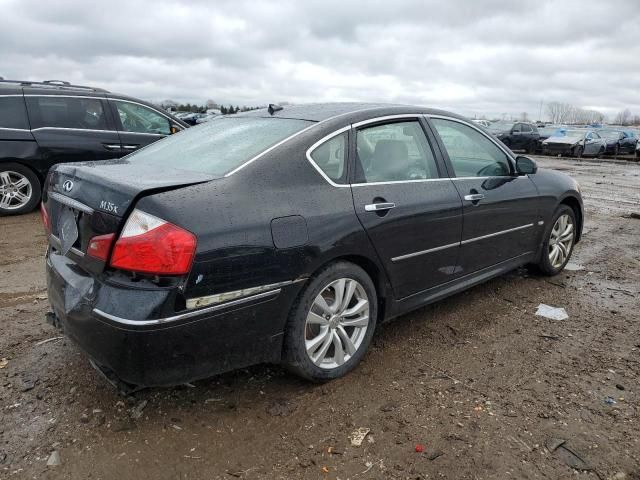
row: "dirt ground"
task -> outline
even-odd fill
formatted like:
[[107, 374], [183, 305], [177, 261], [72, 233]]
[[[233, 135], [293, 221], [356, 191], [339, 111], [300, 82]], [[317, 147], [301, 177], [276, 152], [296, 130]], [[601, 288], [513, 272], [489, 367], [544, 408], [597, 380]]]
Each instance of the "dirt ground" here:
[[[38, 214], [0, 219], [0, 327], [0, 403], [0, 478], [53, 479], [372, 479], [492, 479], [567, 478], [640, 479], [640, 220], [626, 216], [640, 210], [640, 163], [540, 158], [541, 165], [571, 173], [583, 186], [587, 216], [583, 239], [574, 252], [573, 263], [584, 266], [583, 270], [567, 271], [549, 280], [522, 269], [383, 325], [363, 363], [348, 377], [321, 386], [302, 382], [275, 366], [253, 367], [173, 389], [149, 389], [124, 399], [97, 374], [79, 350], [43, 321], [48, 308], [43, 271], [45, 239]], [[533, 315], [539, 303], [566, 308], [570, 318], [561, 322]], [[359, 427], [371, 429], [361, 446], [352, 446], [348, 436]]]

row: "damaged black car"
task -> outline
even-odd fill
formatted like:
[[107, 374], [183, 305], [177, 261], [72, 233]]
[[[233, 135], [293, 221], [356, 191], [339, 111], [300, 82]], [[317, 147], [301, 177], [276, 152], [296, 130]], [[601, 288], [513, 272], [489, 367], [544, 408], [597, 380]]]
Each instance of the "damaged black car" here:
[[534, 159], [516, 155], [483, 129], [457, 114], [419, 107], [360, 104], [319, 104], [279, 107], [218, 118], [160, 141], [121, 159], [58, 165], [48, 175], [41, 210], [49, 241], [46, 262], [48, 296], [52, 309], [49, 319], [79, 345], [101, 371], [130, 386], [163, 386], [179, 384], [261, 362], [281, 363], [300, 376], [317, 382], [342, 376], [354, 368], [365, 354], [378, 324], [532, 262], [547, 276], [562, 271], [581, 235], [584, 216], [579, 185], [562, 173], [537, 168]]

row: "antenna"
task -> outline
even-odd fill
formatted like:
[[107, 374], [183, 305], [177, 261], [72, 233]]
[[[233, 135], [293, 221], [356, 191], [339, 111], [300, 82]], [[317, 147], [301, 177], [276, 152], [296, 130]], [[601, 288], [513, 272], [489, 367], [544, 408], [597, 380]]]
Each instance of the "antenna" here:
[[268, 109], [269, 114], [272, 115], [276, 112], [284, 109], [283, 108], [283, 107], [277, 104], [269, 104]]

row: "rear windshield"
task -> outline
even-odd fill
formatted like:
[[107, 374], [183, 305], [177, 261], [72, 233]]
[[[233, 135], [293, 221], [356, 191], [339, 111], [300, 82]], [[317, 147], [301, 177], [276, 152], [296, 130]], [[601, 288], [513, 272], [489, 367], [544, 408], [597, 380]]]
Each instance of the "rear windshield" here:
[[127, 159], [133, 162], [144, 163], [159, 167], [163, 166], [221, 176], [231, 171], [265, 150], [291, 135], [315, 123], [309, 121], [292, 119], [249, 117], [219, 117], [199, 126], [190, 128], [178, 134], [172, 135], [128, 156]]

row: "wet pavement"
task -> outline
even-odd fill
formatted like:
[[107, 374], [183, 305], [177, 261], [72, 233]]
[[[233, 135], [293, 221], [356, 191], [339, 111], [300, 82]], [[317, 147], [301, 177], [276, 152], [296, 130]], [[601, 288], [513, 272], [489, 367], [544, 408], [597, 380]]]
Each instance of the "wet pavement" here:
[[[571, 173], [582, 185], [587, 215], [583, 241], [577, 246], [572, 263], [578, 268], [548, 279], [524, 268], [383, 325], [363, 363], [348, 377], [320, 386], [301, 381], [276, 366], [256, 366], [173, 389], [148, 389], [123, 398], [92, 369], [82, 353], [43, 321], [47, 306], [43, 267], [45, 238], [38, 214], [0, 218], [0, 457], [0, 478], [185, 479], [287, 479], [448, 478], [452, 479], [563, 478], [640, 479], [640, 308], [637, 300], [640, 288], [640, 221], [627, 215], [640, 212], [640, 163], [540, 158], [540, 165]], [[534, 314], [539, 303], [565, 308], [570, 318], [552, 321]], [[360, 446], [351, 445], [350, 435], [359, 428], [369, 429]]]

